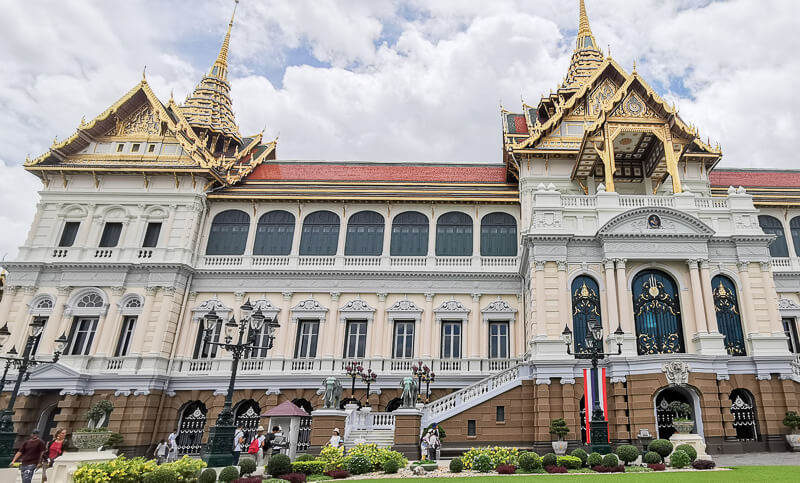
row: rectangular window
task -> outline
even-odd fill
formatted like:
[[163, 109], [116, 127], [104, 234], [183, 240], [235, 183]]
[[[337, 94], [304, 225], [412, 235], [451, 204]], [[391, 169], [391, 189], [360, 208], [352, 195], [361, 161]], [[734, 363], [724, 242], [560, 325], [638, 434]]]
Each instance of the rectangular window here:
[[785, 334], [787, 338], [788, 347], [790, 352], [795, 353], [800, 353], [800, 341], [798, 335], [796, 320], [795, 318], [783, 318], [782, 322]]
[[476, 436], [476, 420], [468, 420], [467, 423], [467, 436], [472, 436], [472, 437]]
[[504, 407], [505, 406], [497, 406], [496, 409], [496, 422], [505, 422]]
[[[33, 342], [31, 349], [30, 355], [32, 356], [36, 355], [40, 342], [42, 338], [42, 333]], [[46, 325], [48, 321], [48, 317], [43, 317], [34, 317], [34, 321], [38, 323], [42, 323]]]
[[128, 355], [137, 318], [136, 316], [128, 316], [124, 317], [115, 353], [115, 357], [120, 357]]
[[295, 354], [295, 358], [316, 358], [319, 330], [319, 320], [313, 321], [300, 321], [298, 329], [297, 341]]
[[64, 226], [59, 244], [60, 247], [71, 247], [74, 243], [80, 226], [80, 222], [66, 222]]
[[124, 144], [118, 144], [116, 150], [117, 153], [119, 153], [123, 152], [124, 148]]
[[154, 144], [150, 144], [148, 147], [148, 153], [154, 153], [155, 151], [156, 145]]
[[136, 143], [133, 143], [131, 147], [131, 152], [134, 153], [138, 152], [140, 148], [140, 144]]
[[404, 359], [413, 358], [414, 336], [414, 330], [415, 322], [411, 321], [396, 321], [395, 324], [393, 357], [397, 359]]
[[[201, 317], [198, 331], [193, 358], [212, 358], [216, 356], [218, 345], [207, 343], [205, 339], [206, 320]], [[222, 329], [222, 318], [220, 318], [215, 325], [210, 338], [211, 341], [216, 342], [219, 340]]]
[[[267, 356], [269, 343], [269, 325], [270, 319], [267, 318], [260, 329], [254, 335], [254, 343], [257, 348], [250, 350], [247, 356], [253, 358], [263, 358]], [[248, 329], [252, 332], [252, 328]]]
[[344, 352], [344, 358], [353, 359], [360, 359], [365, 357], [367, 322], [365, 321], [348, 321], [347, 325]]
[[144, 239], [142, 246], [148, 248], [156, 247], [158, 240], [162, 224], [159, 222], [152, 222], [148, 223]]
[[442, 323], [441, 346], [441, 358], [446, 359], [457, 359], [461, 358], [461, 330], [462, 326], [461, 322], [443, 321]]
[[105, 224], [103, 232], [98, 247], [116, 247], [119, 241], [120, 236], [122, 229], [122, 223], [116, 222], [109, 222]]
[[71, 355], [88, 355], [91, 348], [98, 322], [98, 317], [76, 317], [73, 321], [70, 331], [68, 347], [64, 354]]
[[509, 324], [506, 322], [493, 322], [489, 324], [489, 341], [490, 345], [489, 350], [489, 357], [495, 359], [506, 359], [509, 357], [508, 340], [508, 336]]

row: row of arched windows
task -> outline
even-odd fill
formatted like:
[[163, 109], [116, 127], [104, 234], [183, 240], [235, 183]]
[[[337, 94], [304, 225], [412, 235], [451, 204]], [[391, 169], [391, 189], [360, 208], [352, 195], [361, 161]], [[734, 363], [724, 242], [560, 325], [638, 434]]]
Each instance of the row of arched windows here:
[[[776, 239], [772, 243], [769, 248], [771, 257], [788, 257], [790, 256], [783, 224], [779, 219], [768, 215], [759, 215], [758, 218], [760, 226], [765, 233], [775, 235]], [[800, 256], [800, 215], [791, 219], [789, 223], [790, 232], [793, 243], [794, 251], [796, 256]]]
[[[250, 225], [250, 216], [241, 210], [226, 210], [216, 215], [213, 219], [206, 251], [206, 255], [241, 255], [245, 252]], [[383, 249], [385, 222], [383, 215], [373, 211], [361, 211], [352, 215], [347, 222], [345, 245], [345, 256], [381, 256]], [[299, 255], [322, 256], [331, 256], [336, 254], [339, 239], [340, 217], [331, 211], [322, 210], [311, 213], [303, 221], [299, 250]], [[428, 255], [429, 219], [424, 214], [409, 210], [398, 215], [392, 220], [390, 247], [390, 256], [424, 256]], [[289, 255], [291, 251], [295, 225], [295, 216], [287, 211], [277, 210], [262, 215], [257, 223], [253, 255]], [[473, 252], [473, 220], [468, 214], [453, 211], [443, 214], [437, 219], [435, 252], [437, 256], [471, 256]], [[480, 228], [480, 256], [517, 256], [517, 221], [511, 214], [496, 212], [482, 217]]]
[[[638, 354], [661, 354], [685, 352], [685, 346], [678, 288], [672, 277], [661, 271], [652, 269], [639, 272], [633, 279], [631, 288]], [[735, 285], [731, 279], [723, 275], [718, 275], [712, 278], [712, 290], [718, 329], [725, 338], [725, 345], [729, 355], [746, 355], [741, 317]], [[588, 350], [586, 339], [589, 319], [595, 319], [602, 323], [598, 281], [587, 275], [581, 275], [574, 279], [571, 286], [574, 342], [574, 353], [582, 353]]]

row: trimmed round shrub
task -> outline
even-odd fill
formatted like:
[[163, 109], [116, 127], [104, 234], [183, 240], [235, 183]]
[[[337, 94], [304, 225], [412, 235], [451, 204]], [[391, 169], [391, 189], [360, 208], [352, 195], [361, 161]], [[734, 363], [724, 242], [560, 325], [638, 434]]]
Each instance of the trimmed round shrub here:
[[450, 462], [449, 466], [449, 470], [453, 473], [459, 473], [463, 471], [463, 467], [464, 467], [462, 460], [459, 458], [455, 458]]
[[542, 468], [542, 462], [541, 458], [537, 453], [533, 452], [527, 452], [519, 455], [519, 464], [521, 469], [526, 472], [532, 472], [538, 470]]
[[648, 446], [648, 451], [652, 451], [658, 453], [662, 458], [665, 458], [671, 454], [673, 450], [673, 444], [669, 440], [663, 439], [656, 439], [651, 442]]
[[662, 462], [662, 458], [661, 455], [653, 451], [649, 451], [643, 455], [643, 462], [647, 464], [658, 464]]
[[609, 453], [603, 457], [602, 462], [602, 466], [609, 468], [616, 468], [619, 464], [619, 458], [614, 453]]
[[692, 445], [686, 444], [681, 444], [676, 447], [675, 450], [681, 450], [685, 452], [689, 457], [692, 462], [696, 460], [697, 456], [697, 453], [695, 449]]
[[582, 462], [580, 458], [573, 456], [558, 456], [557, 459], [557, 465], [565, 467], [568, 469], [580, 469], [582, 465]]
[[216, 483], [217, 479], [217, 475], [216, 471], [212, 468], [208, 468], [203, 470], [198, 479], [198, 483]]
[[557, 456], [553, 453], [546, 453], [542, 458], [542, 466], [546, 467], [549, 466], [557, 466], [558, 464], [558, 460]]
[[278, 477], [287, 474], [292, 473], [293, 471], [290, 459], [287, 455], [277, 454], [270, 457], [267, 468], [267, 472], [274, 477]]
[[158, 467], [151, 472], [144, 474], [142, 479], [143, 483], [178, 483], [178, 475], [176, 471], [167, 467]]
[[507, 464], [501, 464], [497, 466], [496, 471], [499, 474], [515, 474], [517, 468], [513, 465]]
[[585, 450], [581, 449], [582, 448], [577, 448], [570, 453], [570, 455], [574, 457], [578, 457], [581, 461], [581, 463], [584, 467], [586, 465], [588, 457], [588, 455]]
[[220, 482], [229, 483], [236, 479], [240, 477], [238, 468], [233, 466], [229, 466], [222, 469], [219, 474], [218, 479]]
[[382, 471], [389, 474], [393, 474], [398, 472], [400, 468], [400, 465], [398, 461], [393, 459], [389, 459], [384, 462], [382, 466]]
[[620, 460], [624, 462], [626, 465], [630, 463], [635, 461], [640, 455], [638, 448], [632, 445], [621, 445], [616, 449], [616, 453]]
[[347, 463], [346, 463], [348, 471], [352, 474], [357, 475], [367, 473], [372, 471], [373, 467], [372, 463], [366, 456], [360, 455], [354, 455], [347, 458]]
[[302, 454], [298, 456], [297, 456], [295, 460], [297, 462], [309, 461], [313, 461], [316, 459], [314, 455], [308, 454]]
[[588, 455], [587, 461], [587, 465], [591, 468], [595, 467], [593, 466], [598, 466], [602, 464], [602, 456], [601, 454], [596, 452], [592, 452], [592, 453]]
[[240, 472], [242, 476], [248, 476], [255, 472], [257, 467], [255, 459], [251, 457], [241, 457], [239, 461]]
[[481, 454], [474, 458], [472, 469], [478, 472], [485, 473], [492, 471], [494, 468], [491, 458], [486, 454]]
[[669, 458], [670, 466], [674, 468], [683, 468], [690, 465], [691, 461], [689, 455], [685, 451], [681, 450], [675, 450]]

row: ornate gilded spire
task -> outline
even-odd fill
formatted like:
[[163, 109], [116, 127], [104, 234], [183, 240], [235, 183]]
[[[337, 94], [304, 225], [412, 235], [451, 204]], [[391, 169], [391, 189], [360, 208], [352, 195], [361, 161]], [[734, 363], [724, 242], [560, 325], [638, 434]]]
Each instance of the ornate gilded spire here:
[[203, 78], [181, 108], [188, 122], [201, 138], [207, 141], [206, 147], [213, 153], [233, 153], [236, 145], [241, 146], [243, 142], [233, 113], [230, 95], [230, 86], [227, 76], [227, 59], [233, 22], [239, 0], [236, 0], [236, 4], [219, 53], [209, 72]]
[[599, 48], [591, 30], [584, 0], [579, 0], [579, 26], [575, 48], [567, 75], [561, 89], [573, 90], [581, 86], [594, 72], [603, 60], [603, 53]]

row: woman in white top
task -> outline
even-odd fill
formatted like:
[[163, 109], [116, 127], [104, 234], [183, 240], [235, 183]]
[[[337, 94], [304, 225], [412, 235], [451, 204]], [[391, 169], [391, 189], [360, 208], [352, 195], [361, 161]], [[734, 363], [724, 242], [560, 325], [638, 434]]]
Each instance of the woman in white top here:
[[344, 446], [343, 442], [340, 436], [340, 432], [338, 428], [334, 428], [333, 433], [327, 445], [338, 448]]
[[264, 427], [259, 425], [257, 429], [258, 451], [256, 455], [256, 462], [258, 467], [263, 466], [264, 464], [264, 446], [266, 438], [264, 434]]

